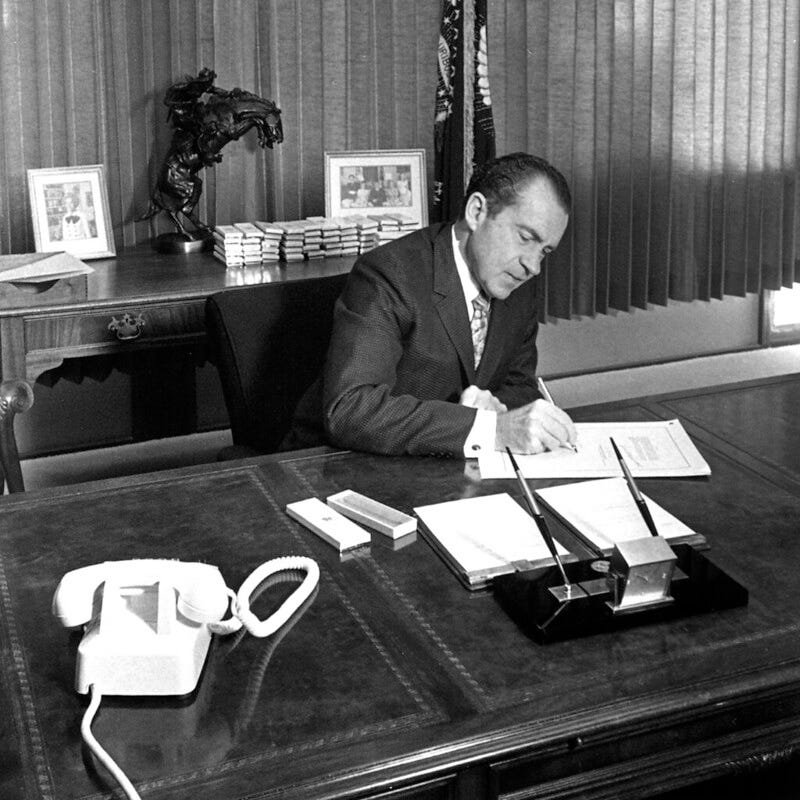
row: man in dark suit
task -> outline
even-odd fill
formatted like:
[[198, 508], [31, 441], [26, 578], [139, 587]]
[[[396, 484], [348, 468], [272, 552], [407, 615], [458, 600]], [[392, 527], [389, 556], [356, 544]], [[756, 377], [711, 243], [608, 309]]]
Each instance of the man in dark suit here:
[[[333, 332], [323, 374], [301, 400], [285, 447], [301, 447], [326, 442], [338, 447], [390, 454], [476, 456], [484, 449], [510, 449], [520, 453], [534, 453], [574, 443], [576, 429], [566, 413], [540, 397], [535, 385], [537, 320], [536, 281], [543, 257], [557, 246], [567, 226], [571, 197], [564, 177], [543, 159], [517, 152], [476, 168], [467, 190], [461, 217], [455, 224], [435, 224], [360, 256], [335, 307]], [[474, 299], [488, 306], [488, 331], [475, 342], [471, 332]]]

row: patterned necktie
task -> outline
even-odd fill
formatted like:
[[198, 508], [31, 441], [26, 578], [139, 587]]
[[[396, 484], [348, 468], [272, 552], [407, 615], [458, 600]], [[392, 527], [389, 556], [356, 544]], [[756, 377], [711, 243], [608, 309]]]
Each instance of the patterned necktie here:
[[489, 316], [489, 300], [485, 298], [481, 293], [472, 302], [473, 308], [473, 312], [470, 324], [474, 351], [474, 364], [476, 371], [480, 362], [484, 348], [488, 326]]

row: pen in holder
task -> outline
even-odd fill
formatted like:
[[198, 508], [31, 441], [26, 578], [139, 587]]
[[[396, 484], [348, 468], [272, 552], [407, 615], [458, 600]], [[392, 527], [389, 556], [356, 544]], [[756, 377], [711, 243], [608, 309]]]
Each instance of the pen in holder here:
[[649, 535], [616, 543], [609, 556], [598, 548], [593, 548], [596, 558], [565, 564], [559, 556], [549, 528], [510, 450], [508, 454], [529, 509], [553, 557], [555, 566], [517, 572], [495, 578], [493, 584], [495, 596], [512, 619], [536, 641], [545, 643], [694, 614], [747, 605], [748, 591], [688, 544], [670, 545], [659, 533], [616, 444], [611, 442]]
[[673, 600], [669, 592], [677, 558], [668, 543], [659, 534], [649, 509], [614, 439], [610, 436], [610, 441], [634, 501], [651, 536], [630, 541], [618, 542], [612, 551], [609, 574], [609, 580], [612, 591], [611, 607], [614, 613], [625, 613], [645, 607], [670, 604]]
[[[703, 613], [744, 606], [748, 603], [748, 590], [727, 574], [691, 545], [683, 543], [669, 548], [674, 558], [668, 595], [639, 591], [647, 575], [658, 568], [663, 575], [664, 567], [654, 567], [653, 562], [620, 564], [616, 553], [606, 558], [585, 560], [563, 564], [572, 588], [568, 596], [565, 592], [561, 575], [555, 567], [527, 570], [497, 577], [493, 581], [493, 591], [500, 605], [527, 635], [542, 644], [633, 627]], [[665, 577], [660, 583], [662, 591], [667, 582]]]

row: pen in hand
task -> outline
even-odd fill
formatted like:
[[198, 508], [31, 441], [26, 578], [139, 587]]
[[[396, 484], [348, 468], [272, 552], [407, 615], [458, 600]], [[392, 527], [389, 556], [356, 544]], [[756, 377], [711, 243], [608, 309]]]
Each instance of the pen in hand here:
[[530, 514], [534, 519], [550, 552], [554, 559], [560, 571], [565, 586], [570, 587], [570, 582], [567, 576], [562, 562], [558, 554], [555, 543], [546, 521], [539, 508], [526, 482], [510, 449], [506, 446], [506, 451], [508, 455], [527, 504]]
[[609, 437], [615, 453], [621, 467], [629, 489], [650, 532], [654, 537], [658, 537], [659, 535], [649, 510], [646, 504], [620, 451], [613, 438]]
[[[555, 405], [552, 397], [544, 381], [541, 377], [537, 377], [536, 381], [537, 383], [537, 388], [543, 399], [552, 404]], [[563, 446], [568, 448], [577, 454], [577, 448], [575, 444], [567, 442]]]

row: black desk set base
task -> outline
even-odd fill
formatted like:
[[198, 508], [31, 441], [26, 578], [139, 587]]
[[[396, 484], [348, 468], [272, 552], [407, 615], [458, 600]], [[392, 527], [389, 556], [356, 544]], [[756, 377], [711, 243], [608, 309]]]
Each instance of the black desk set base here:
[[677, 567], [670, 583], [669, 596], [662, 602], [622, 610], [613, 608], [613, 591], [594, 567], [595, 560], [563, 564], [569, 581], [589, 590], [577, 589], [572, 596], [565, 596], [561, 574], [556, 567], [517, 572], [494, 579], [494, 592], [500, 604], [523, 631], [539, 643], [547, 643], [702, 613], [748, 605], [748, 591], [689, 544], [677, 544], [672, 548], [677, 558]]

